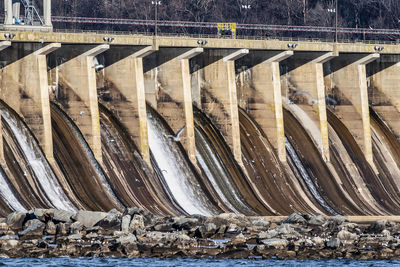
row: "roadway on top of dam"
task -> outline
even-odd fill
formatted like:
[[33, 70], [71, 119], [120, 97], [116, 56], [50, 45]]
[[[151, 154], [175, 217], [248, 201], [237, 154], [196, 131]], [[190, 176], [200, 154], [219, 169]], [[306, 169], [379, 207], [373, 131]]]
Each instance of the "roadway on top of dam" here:
[[[378, 52], [382, 54], [400, 54], [400, 45], [395, 43], [389, 44], [371, 43], [356, 42], [352, 43], [340, 43], [317, 41], [296, 41], [273, 39], [260, 40], [248, 39], [205, 38], [203, 37], [179, 36], [157, 36], [157, 37], [141, 34], [124, 34], [83, 32], [79, 33], [63, 32], [54, 32], [20, 31], [2, 30], [0, 33], [0, 41], [23, 42], [59, 43], [64, 44], [97, 44], [126, 45], [147, 46], [155, 44], [155, 40], [157, 40], [156, 44], [160, 47], [199, 47], [198, 40], [207, 41], [203, 48], [216, 49], [239, 49], [262, 50], [290, 50], [288, 43], [295, 43], [298, 45], [292, 50], [297, 51], [310, 51], [346, 53], [377, 53], [377, 46], [384, 50]], [[112, 42], [105, 41], [103, 37], [114, 37]], [[11, 33], [16, 35], [11, 39], [6, 37]]]

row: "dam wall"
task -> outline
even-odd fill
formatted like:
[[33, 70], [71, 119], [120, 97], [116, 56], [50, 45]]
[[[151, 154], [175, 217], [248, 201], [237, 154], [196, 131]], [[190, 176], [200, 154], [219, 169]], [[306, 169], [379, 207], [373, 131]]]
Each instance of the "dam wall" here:
[[238, 107], [243, 108], [258, 124], [271, 143], [281, 161], [286, 162], [284, 118], [282, 110], [284, 105], [298, 104], [320, 129], [320, 136], [316, 141], [322, 157], [328, 163], [330, 158], [326, 108], [330, 109], [348, 128], [362, 150], [367, 161], [373, 164], [369, 107], [373, 105], [399, 138], [400, 134], [400, 124], [397, 119], [400, 111], [398, 77], [400, 48], [396, 45], [386, 45], [380, 51], [375, 44], [311, 42], [296, 42], [277, 40], [243, 40], [178, 37], [153, 37], [138, 35], [111, 35], [88, 33], [34, 32], [12, 32], [12, 39], [0, 31], [0, 98], [21, 117], [33, 133], [49, 160], [53, 157], [51, 132], [50, 101], [54, 101], [77, 125], [98, 161], [102, 162], [100, 134], [99, 103], [107, 107], [128, 131], [146, 161], [150, 162], [147, 127], [146, 103], [150, 104], [163, 117], [174, 134], [184, 127], [180, 140], [190, 159], [196, 166], [193, 103], [208, 116], [223, 136], [237, 162], [242, 165], [242, 157]]

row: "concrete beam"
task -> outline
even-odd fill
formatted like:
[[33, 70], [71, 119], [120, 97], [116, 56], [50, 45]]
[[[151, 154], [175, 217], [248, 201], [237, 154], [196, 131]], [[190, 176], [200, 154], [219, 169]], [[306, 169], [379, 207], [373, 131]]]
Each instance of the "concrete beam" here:
[[132, 57], [135, 58], [143, 58], [149, 55], [158, 50], [158, 48], [154, 48], [153, 46], [148, 46], [144, 48], [143, 48], [136, 52], [132, 54]]
[[1, 42], [0, 43], [0, 51], [4, 50], [5, 49], [10, 46], [11, 46], [11, 42], [9, 41], [3, 41]]
[[380, 57], [380, 54], [376, 53], [372, 54], [371, 54], [360, 59], [354, 63], [352, 64], [359, 65], [365, 65], [370, 63], [376, 60]]
[[16, 46], [6, 57], [9, 62], [2, 70], [2, 79], [0, 79], [1, 95], [1, 99], [20, 115], [38, 140], [40, 145], [50, 162], [53, 158], [53, 147], [49, 97], [46, 54], [36, 53], [40, 48], [40, 44], [32, 45], [33, 49], [28, 51], [20, 44], [16, 44]]
[[327, 62], [337, 56], [338, 56], [338, 54], [333, 52], [330, 52], [326, 53], [313, 60], [312, 59], [312, 63], [318, 64], [322, 64]]
[[109, 49], [111, 47], [107, 44], [102, 44], [104, 45], [99, 45], [82, 54], [81, 57], [93, 57], [98, 55]]
[[266, 63], [278, 62], [278, 63], [292, 56], [293, 56], [294, 52], [292, 51], [284, 51], [280, 53], [271, 57], [264, 61]]
[[52, 43], [48, 45], [36, 51], [35, 50], [35, 55], [47, 55], [56, 50], [60, 48], [61, 47], [61, 43]]
[[249, 50], [247, 49], [241, 49], [229, 54], [223, 58], [223, 62], [232, 61], [236, 60], [248, 54], [249, 52]]
[[177, 58], [181, 60], [190, 59], [204, 52], [204, 49], [202, 48], [194, 48], [184, 53]]
[[69, 57], [73, 58], [59, 65], [58, 67], [59, 79], [58, 92], [56, 99], [62, 106], [64, 110], [75, 122], [87, 141], [93, 152], [96, 159], [102, 163], [102, 155], [101, 144], [99, 111], [97, 94], [96, 71], [94, 67], [94, 57], [107, 50], [110, 45], [104, 44], [93, 48], [85, 52], [75, 51], [84, 48], [65, 47], [62, 52], [65, 53], [73, 53], [73, 55], [65, 55], [57, 54], [58, 58]]

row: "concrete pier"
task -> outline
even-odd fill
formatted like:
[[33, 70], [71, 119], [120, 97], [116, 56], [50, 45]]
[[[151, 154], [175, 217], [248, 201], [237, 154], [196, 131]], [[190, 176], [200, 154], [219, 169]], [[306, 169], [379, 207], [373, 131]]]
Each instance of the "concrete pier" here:
[[237, 63], [237, 67], [241, 76], [239, 88], [239, 105], [249, 113], [255, 120], [268, 137], [273, 146], [276, 150], [280, 160], [286, 163], [286, 156], [284, 126], [282, 108], [282, 100], [280, 70], [279, 66], [280, 62], [292, 56], [294, 51], [252, 51], [249, 55], [245, 57]]
[[163, 117], [171, 128], [175, 134], [183, 127], [184, 127], [180, 140], [188, 154], [189, 158], [192, 163], [196, 164], [195, 150], [194, 127], [191, 90], [191, 80], [189, 64], [190, 59], [203, 52], [203, 48], [194, 48], [190, 49], [182, 48], [163, 48], [152, 55], [145, 59], [144, 67], [145, 71], [146, 98], [152, 105]]
[[[121, 47], [113, 47], [103, 54], [105, 66], [103, 77], [98, 78], [98, 89], [100, 102], [106, 106], [119, 120], [124, 126], [132, 137], [139, 149], [145, 161], [150, 165], [150, 156], [148, 140], [146, 104], [143, 71], [143, 58], [152, 53], [157, 49], [151, 46], [141, 47], [129, 47], [123, 46]], [[101, 76], [103, 72], [99, 72], [97, 76]]]
[[335, 113], [341, 119], [351, 132], [362, 149], [368, 162], [372, 164], [373, 160], [369, 111], [368, 95], [366, 69], [366, 65], [374, 61], [379, 58], [379, 54], [374, 53], [369, 55], [351, 54], [340, 55], [339, 57], [330, 61], [333, 72], [332, 76], [333, 84], [333, 89], [332, 93], [338, 101], [338, 104], [335, 109]]
[[204, 55], [197, 57], [193, 59], [193, 64], [199, 66], [198, 72], [204, 82], [200, 88], [201, 102], [201, 108], [208, 116], [224, 137], [238, 163], [242, 163], [241, 155], [240, 134], [238, 108], [236, 83], [235, 80], [235, 63], [234, 61], [248, 54], [248, 49], [240, 49], [238, 50], [206, 50]]
[[57, 49], [61, 47], [61, 43], [53, 43], [45, 46], [37, 44], [33, 44], [29, 46], [24, 46], [20, 44], [14, 44], [0, 53], [1, 61], [6, 64], [1, 70], [1, 80], [0, 78], [1, 91], [0, 96], [2, 100], [21, 116], [38, 140], [45, 154], [49, 159], [53, 159], [53, 151], [52, 136], [50, 112], [48, 86], [46, 56]]
[[314, 123], [319, 126], [321, 135], [318, 138], [316, 146], [320, 149], [321, 154], [326, 162], [330, 161], [328, 131], [326, 109], [326, 99], [324, 77], [323, 64], [336, 56], [331, 52], [326, 53], [316, 52], [297, 52], [294, 56], [290, 58], [283, 63], [283, 69], [287, 72], [284, 76], [286, 80], [285, 82], [284, 95], [288, 96], [289, 100], [301, 108]]
[[102, 160], [101, 147], [99, 114], [96, 79], [96, 70], [99, 66], [95, 65], [94, 61], [94, 57], [110, 48], [109, 45], [104, 44], [92, 48], [88, 50], [86, 47], [67, 47], [57, 55], [58, 64], [57, 69], [59, 77], [58, 88], [56, 95], [56, 100], [61, 104], [63, 109], [72, 119], [76, 123], [92, 150], [96, 159], [101, 162]]

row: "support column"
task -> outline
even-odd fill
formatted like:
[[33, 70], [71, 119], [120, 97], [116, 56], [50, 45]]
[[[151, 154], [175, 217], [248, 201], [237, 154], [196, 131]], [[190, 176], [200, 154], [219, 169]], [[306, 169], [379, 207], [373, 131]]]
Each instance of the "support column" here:
[[369, 101], [373, 108], [385, 122], [393, 132], [397, 139], [400, 140], [400, 86], [400, 55], [381, 55], [378, 61], [369, 65], [367, 73], [370, 74], [371, 82], [369, 88]]
[[[302, 112], [306, 113], [308, 122], [303, 122], [306, 130], [310, 131], [314, 141], [320, 152], [325, 162], [330, 162], [329, 146], [328, 127], [326, 109], [325, 86], [324, 77], [323, 64], [333, 58], [334, 58], [334, 52], [296, 52], [294, 56], [285, 62], [284, 69], [291, 70], [285, 75], [287, 87], [285, 91], [289, 93], [288, 96], [291, 102], [295, 103], [297, 107], [301, 108]], [[316, 132], [314, 129], [319, 126], [320, 131]]]
[[43, 2], [43, 6], [44, 12], [43, 10], [44, 18], [44, 26], [52, 27], [51, 16], [51, 0], [44, 0]]
[[[61, 43], [53, 43], [39, 49], [34, 52], [15, 61], [6, 66], [2, 70], [1, 89], [1, 99], [21, 116], [37, 138], [45, 154], [49, 160], [53, 159], [53, 147], [48, 87], [46, 55], [61, 47]], [[10, 52], [10, 57], [15, 57], [14, 51]]]
[[[151, 46], [139, 49], [130, 47], [114, 47], [106, 52], [104, 54], [106, 64], [111, 64], [105, 67], [104, 76], [105, 83], [103, 88], [99, 88], [100, 98], [102, 102], [119, 120], [126, 128], [138, 147], [144, 160], [150, 165], [150, 156], [148, 138], [146, 104], [143, 71], [143, 58], [157, 50]], [[102, 90], [107, 93], [103, 95]]]
[[13, 23], [13, 9], [12, 0], [4, 0], [5, 17], [4, 24], [7, 25], [12, 25]]
[[191, 81], [189, 60], [203, 52], [203, 48], [162, 48], [155, 54], [146, 59], [145, 68], [147, 71], [145, 74], [147, 99], [152, 106], [160, 113], [174, 132], [175, 134], [184, 126], [184, 130], [180, 136], [180, 141], [185, 149], [191, 162], [196, 165], [194, 127], [194, 123], [191, 90]]
[[[340, 93], [339, 95], [341, 104], [336, 109], [335, 113], [344, 120], [345, 123], [355, 137], [361, 147], [368, 162], [373, 163], [373, 159], [370, 124], [369, 109], [367, 84], [366, 67], [367, 64], [374, 61], [379, 58], [379, 54], [370, 54], [370, 55], [359, 57], [349, 64], [340, 66], [341, 62], [339, 60], [333, 68], [339, 68], [334, 74], [334, 82]], [[357, 118], [342, 107], [346, 105], [346, 101], [350, 101], [360, 116], [362, 124], [357, 123]]]
[[286, 156], [284, 128], [282, 105], [281, 80], [280, 77], [280, 62], [292, 56], [294, 51], [251, 51], [249, 55], [238, 62], [237, 65], [241, 67], [239, 94], [240, 106], [248, 112], [261, 128], [269, 140], [276, 151], [281, 162], [286, 162]]
[[246, 49], [242, 49], [234, 51], [220, 49], [222, 50], [208, 50], [206, 54], [196, 58], [195, 64], [199, 66], [199, 72], [204, 82], [200, 91], [200, 95], [202, 109], [210, 118], [213, 123], [222, 134], [230, 148], [237, 162], [242, 165], [240, 133], [238, 107], [236, 81], [235, 83], [235, 61], [248, 54], [250, 52]]
[[203, 52], [203, 48], [194, 48], [180, 56], [179, 58], [181, 62], [183, 87], [183, 94], [185, 115], [186, 127], [186, 136], [187, 140], [186, 145], [186, 149], [188, 153], [189, 158], [192, 163], [196, 164], [196, 156], [195, 151], [196, 153], [195, 139], [194, 126], [193, 109], [193, 105], [191, 91], [191, 79], [189, 61], [192, 58]]
[[63, 107], [66, 112], [75, 122], [87, 141], [93, 152], [96, 159], [100, 162], [102, 161], [100, 126], [97, 92], [96, 77], [96, 72], [94, 62], [94, 57], [109, 49], [109, 45], [104, 44], [91, 49], [63, 63], [58, 67], [59, 73], [59, 91], [56, 99]]
[[326, 109], [326, 103], [325, 99], [326, 99], [324, 78], [323, 63], [327, 62], [336, 56], [333, 52], [329, 52], [317, 58], [313, 62], [315, 69], [316, 84], [318, 111], [320, 124], [321, 138], [321, 145], [323, 158], [325, 162], [329, 162], [330, 160], [329, 144], [328, 127]]
[[16, 18], [20, 18], [20, 2], [13, 2], [12, 5], [12, 16], [14, 16]]

